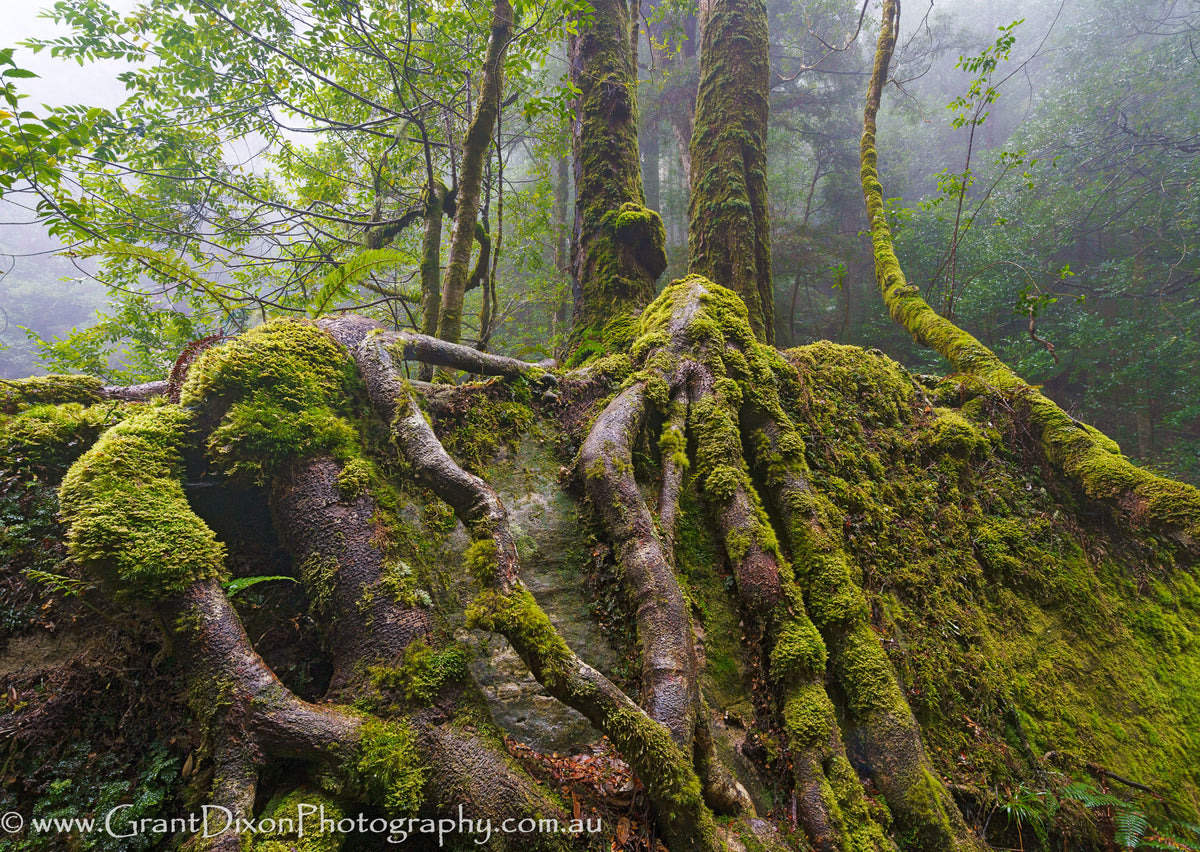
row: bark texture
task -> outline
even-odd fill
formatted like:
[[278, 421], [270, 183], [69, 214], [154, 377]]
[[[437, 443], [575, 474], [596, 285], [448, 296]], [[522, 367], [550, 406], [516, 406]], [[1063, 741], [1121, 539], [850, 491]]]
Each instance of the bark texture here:
[[573, 144], [576, 196], [576, 218], [572, 254], [574, 298], [574, 323], [570, 343], [577, 363], [604, 352], [617, 351], [631, 343], [640, 311], [654, 298], [656, 280], [666, 268], [665, 233], [659, 213], [645, 207], [637, 138], [637, 6], [635, 0], [594, 0], [590, 19], [580, 23], [579, 33], [571, 37], [569, 47], [571, 80], [580, 90], [573, 127]]
[[689, 269], [737, 293], [747, 305], [751, 326], [758, 341], [774, 342], [774, 300], [772, 287], [766, 177], [766, 138], [769, 107], [769, 51], [766, 4], [761, 0], [703, 0], [700, 11], [701, 42], [700, 79], [690, 151]]

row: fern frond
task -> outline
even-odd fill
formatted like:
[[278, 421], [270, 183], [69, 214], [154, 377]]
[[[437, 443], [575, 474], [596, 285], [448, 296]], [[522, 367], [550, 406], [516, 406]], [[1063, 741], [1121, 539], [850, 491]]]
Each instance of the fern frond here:
[[224, 310], [228, 309], [225, 296], [220, 286], [197, 273], [186, 261], [172, 253], [118, 241], [108, 241], [78, 252], [85, 257], [100, 256], [134, 261], [145, 268], [172, 279], [182, 285], [186, 285], [205, 294], [216, 302]]
[[1079, 802], [1089, 809], [1104, 807], [1122, 808], [1126, 806], [1126, 802], [1108, 793], [1104, 793], [1085, 783], [1075, 782], [1064, 787], [1059, 794], [1061, 798]]
[[32, 581], [53, 591], [68, 596], [74, 596], [88, 590], [91, 586], [86, 582], [76, 578], [35, 569], [24, 569], [25, 576]]
[[1115, 828], [1114, 841], [1120, 846], [1128, 850], [1136, 850], [1149, 829], [1149, 820], [1146, 814], [1129, 805], [1116, 811], [1113, 817]]
[[413, 264], [417, 261], [411, 253], [392, 247], [376, 249], [363, 249], [338, 265], [322, 279], [321, 285], [312, 300], [310, 308], [310, 315], [315, 318], [322, 314], [333, 304], [349, 295], [350, 289], [374, 271], [383, 268]]

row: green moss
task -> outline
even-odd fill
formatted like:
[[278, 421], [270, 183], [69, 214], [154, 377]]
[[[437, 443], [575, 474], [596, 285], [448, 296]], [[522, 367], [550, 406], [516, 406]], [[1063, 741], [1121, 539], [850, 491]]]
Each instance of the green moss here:
[[464, 564], [469, 574], [483, 585], [490, 585], [494, 580], [497, 567], [497, 551], [495, 539], [488, 537], [475, 540], [468, 549], [464, 557]]
[[254, 328], [227, 343], [208, 349], [191, 368], [181, 392], [181, 404], [223, 407], [265, 392], [283, 408], [298, 412], [317, 404], [336, 409], [358, 388], [355, 370], [344, 350], [327, 334], [308, 321], [287, 318], [272, 320]]
[[340, 567], [336, 558], [313, 551], [299, 566], [301, 581], [308, 596], [310, 605], [315, 613], [322, 615], [330, 615], [334, 599], [337, 576]]
[[54, 404], [34, 404], [0, 425], [0, 441], [4, 447], [4, 458], [9, 469], [26, 470], [43, 474], [61, 472], [94, 443], [104, 429], [120, 421], [126, 414], [126, 408], [116, 405], [98, 405], [85, 407], [78, 403]]
[[415, 814], [423, 799], [425, 773], [416, 744], [416, 737], [410, 725], [402, 721], [387, 722], [371, 718], [363, 721], [354, 767], [356, 784], [365, 791], [370, 801], [383, 807], [391, 814]]
[[[319, 791], [307, 788], [299, 788], [288, 793], [273, 797], [256, 821], [259, 830], [252, 837], [251, 852], [340, 852], [347, 837], [338, 831], [325, 831], [329, 824], [335, 825], [347, 814], [335, 800]], [[273, 823], [273, 831], [261, 829]]]
[[339, 493], [345, 498], [352, 498], [364, 495], [371, 483], [374, 473], [373, 465], [364, 458], [351, 458], [340, 467], [336, 482]]
[[463, 645], [455, 644], [436, 650], [432, 648], [421, 638], [411, 643], [405, 650], [402, 665], [397, 669], [372, 669], [372, 681], [376, 687], [386, 687], [403, 690], [407, 700], [430, 704], [445, 684], [465, 680], [468, 676], [469, 651]]
[[574, 661], [574, 656], [547, 616], [527, 589], [521, 588], [505, 596], [490, 590], [482, 592], [467, 609], [466, 626], [501, 633], [511, 642], [523, 659], [529, 662], [539, 680], [549, 688], [565, 674]]
[[190, 370], [181, 395], [183, 404], [202, 406], [202, 417], [220, 420], [208, 439], [208, 452], [220, 470], [237, 480], [262, 485], [294, 459], [328, 454], [347, 464], [360, 456], [358, 431], [347, 419], [362, 391], [355, 366], [345, 351], [328, 335], [309, 322], [292, 319], [276, 319], [260, 325], [228, 343], [207, 350]]
[[746, 476], [742, 471], [727, 465], [722, 465], [710, 469], [704, 479], [704, 489], [707, 496], [718, 504], [728, 503], [746, 484]]
[[807, 618], [793, 617], [786, 621], [780, 629], [770, 654], [772, 673], [778, 677], [791, 677], [804, 679], [823, 676], [827, 658], [827, 651], [821, 635]]
[[30, 405], [54, 405], [72, 403], [87, 406], [100, 402], [103, 383], [95, 377], [72, 375], [49, 375], [49, 376], [10, 380], [0, 380], [0, 413], [13, 414]]
[[152, 602], [178, 593], [194, 581], [224, 576], [224, 549], [204, 522], [191, 511], [180, 482], [183, 448], [191, 426], [191, 416], [180, 407], [163, 405], [144, 408], [108, 431], [72, 467], [64, 479], [59, 496], [62, 515], [68, 526], [68, 546], [73, 559], [103, 580], [118, 596]]
[[262, 485], [294, 459], [329, 454], [350, 462], [357, 449], [358, 434], [352, 425], [325, 407], [313, 407], [295, 412], [279, 405], [272, 400], [257, 395], [248, 401], [236, 403], [229, 408], [219, 427], [212, 432], [207, 443], [209, 455], [225, 474], [236, 480]]
[[826, 692], [823, 679], [789, 689], [783, 709], [784, 726], [790, 747], [797, 750], [815, 749], [820, 752], [827, 748], [831, 735], [838, 728], [833, 706]]
[[685, 433], [681, 429], [673, 428], [664, 428], [660, 434], [659, 445], [660, 453], [664, 459], [668, 458], [682, 470], [686, 470], [691, 464], [687, 454], [687, 441]]
[[609, 712], [602, 727], [636, 773], [647, 782], [650, 795], [659, 807], [659, 818], [666, 823], [669, 837], [678, 838], [686, 848], [704, 849], [716, 847], [716, 827], [710, 811], [704, 804], [699, 780], [691, 766], [691, 761], [673, 741], [667, 728], [651, 720], [641, 712], [632, 709]]
[[471, 388], [469, 397], [464, 395], [453, 416], [440, 418], [435, 425], [440, 439], [447, 450], [465, 469], [478, 473], [482, 472], [500, 447], [526, 433], [533, 422], [534, 416], [529, 404], [529, 385], [522, 380], [514, 382], [492, 382], [485, 386]]
[[988, 440], [973, 423], [959, 413], [949, 409], [940, 408], [935, 410], [935, 419], [926, 431], [922, 433], [922, 438], [931, 453], [940, 453], [962, 458], [969, 458], [977, 453], [985, 451], [989, 445]]
[[419, 579], [416, 573], [409, 564], [399, 559], [387, 559], [383, 565], [380, 581], [380, 587], [393, 601], [409, 607], [420, 605], [427, 607], [432, 607], [432, 599], [428, 591], [417, 586]]

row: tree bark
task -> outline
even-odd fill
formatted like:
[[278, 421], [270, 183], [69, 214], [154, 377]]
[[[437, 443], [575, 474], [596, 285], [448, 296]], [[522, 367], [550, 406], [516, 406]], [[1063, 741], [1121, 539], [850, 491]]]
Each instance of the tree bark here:
[[654, 296], [655, 282], [666, 267], [665, 234], [659, 213], [646, 209], [638, 150], [636, 0], [593, 0], [591, 17], [569, 41], [571, 80], [580, 90], [573, 129], [573, 148], [576, 195], [576, 217], [573, 247], [574, 326], [570, 341], [576, 364], [596, 354], [620, 349], [632, 342], [638, 315]]
[[457, 191], [454, 229], [443, 287], [437, 337], [457, 344], [461, 339], [463, 302], [470, 277], [470, 262], [479, 211], [484, 163], [501, 104], [505, 54], [512, 38], [513, 8], [506, 0], [494, 0], [491, 17], [491, 33], [486, 53], [476, 110], [464, 141], [462, 167]]
[[756, 338], [769, 344], [774, 342], [774, 298], [772, 289], [766, 178], [766, 139], [769, 104], [769, 50], [766, 7], [763, 0], [704, 0], [700, 12], [701, 41], [700, 78], [690, 156], [689, 270], [736, 292], [746, 304]]

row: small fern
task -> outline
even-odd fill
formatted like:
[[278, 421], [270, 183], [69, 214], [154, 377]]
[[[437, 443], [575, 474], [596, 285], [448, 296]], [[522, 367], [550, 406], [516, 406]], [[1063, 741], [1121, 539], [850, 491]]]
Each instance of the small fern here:
[[1126, 803], [1124, 807], [1114, 811], [1113, 818], [1115, 828], [1114, 841], [1119, 847], [1128, 850], [1135, 850], [1141, 847], [1142, 840], [1150, 828], [1149, 819], [1146, 814], [1135, 808], [1132, 804]]
[[76, 596], [90, 589], [91, 585], [82, 580], [68, 576], [29, 568], [24, 571], [27, 578], [32, 581], [64, 596]]
[[1166, 850], [1170, 852], [1200, 852], [1200, 825], [1184, 822], [1167, 821], [1165, 825], [1151, 823], [1151, 817], [1133, 802], [1122, 799], [1082, 782], [1075, 782], [1064, 787], [1059, 794], [1060, 798], [1079, 802], [1090, 810], [1105, 809], [1113, 827], [1113, 841], [1116, 846], [1129, 852], [1141, 852], [1145, 850]]

